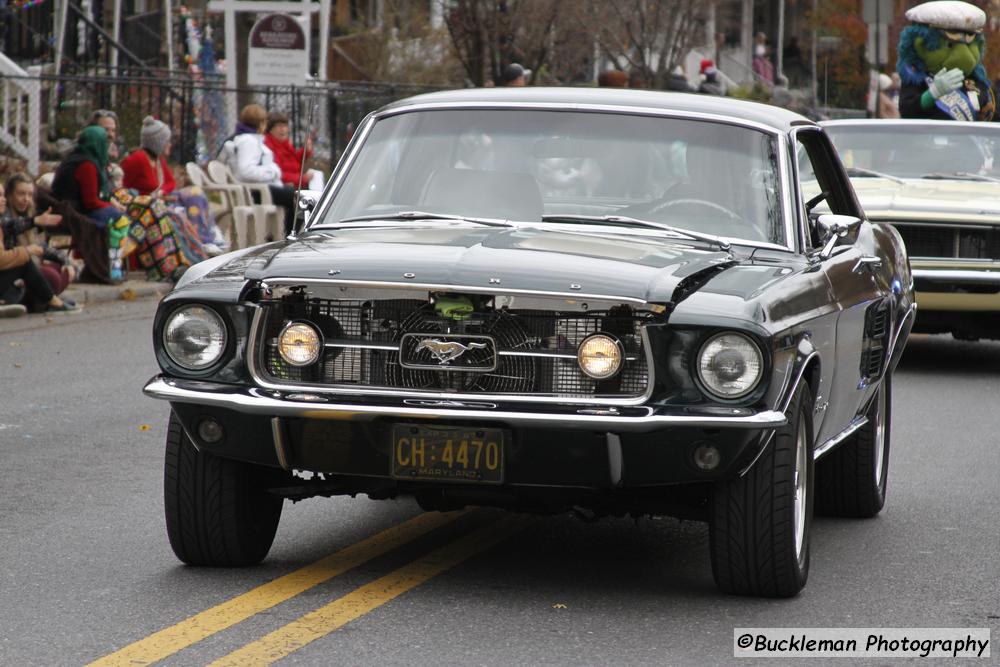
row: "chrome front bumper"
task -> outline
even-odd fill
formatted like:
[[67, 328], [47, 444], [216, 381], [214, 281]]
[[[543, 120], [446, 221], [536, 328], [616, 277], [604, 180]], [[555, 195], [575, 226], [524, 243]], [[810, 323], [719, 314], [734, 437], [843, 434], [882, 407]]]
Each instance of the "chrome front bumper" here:
[[994, 285], [1000, 286], [1000, 271], [984, 270], [970, 270], [939, 268], [915, 268], [911, 270], [914, 280], [921, 280], [938, 283], [959, 284]]
[[[478, 421], [503, 423], [513, 427], [567, 429], [618, 432], [648, 432], [673, 428], [730, 428], [760, 430], [777, 428], [786, 424], [785, 414], [776, 410], [756, 412], [743, 408], [734, 408], [655, 410], [649, 407], [628, 407], [564, 405], [527, 405], [516, 411], [488, 402], [430, 401], [400, 398], [392, 403], [361, 402], [347, 403], [317, 394], [298, 392], [282, 392], [199, 381], [156, 376], [147, 383], [143, 391], [149, 397], [175, 402], [227, 409], [259, 416], [356, 421], [370, 421], [381, 418]], [[431, 403], [431, 407], [416, 405]]]

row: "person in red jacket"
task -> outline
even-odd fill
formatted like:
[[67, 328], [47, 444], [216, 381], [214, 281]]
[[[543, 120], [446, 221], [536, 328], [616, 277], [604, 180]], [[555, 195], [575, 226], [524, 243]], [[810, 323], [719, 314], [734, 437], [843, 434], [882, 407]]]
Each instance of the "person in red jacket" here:
[[140, 148], [134, 151], [120, 163], [124, 174], [123, 186], [137, 191], [142, 195], [162, 196], [172, 194], [176, 187], [174, 176], [165, 156], [169, 153], [171, 134], [170, 128], [164, 123], [148, 115], [143, 119], [140, 137]]
[[273, 112], [268, 114], [267, 127], [265, 137], [265, 144], [273, 152], [275, 162], [281, 170], [281, 179], [283, 184], [298, 188], [301, 172], [303, 189], [322, 190], [326, 179], [320, 170], [308, 169], [302, 172], [302, 166], [303, 158], [308, 159], [312, 152], [312, 138], [307, 138], [305, 146], [299, 149], [295, 148], [290, 138], [289, 118], [284, 113]]
[[140, 137], [140, 148], [132, 152], [121, 164], [123, 172], [123, 186], [142, 195], [150, 195], [155, 199], [163, 199], [169, 206], [169, 213], [178, 220], [178, 229], [192, 227], [196, 237], [195, 242], [202, 244], [209, 255], [221, 254], [226, 242], [210, 213], [208, 201], [200, 188], [188, 187], [178, 190], [176, 181], [166, 157], [169, 153], [171, 145], [171, 129], [166, 123], [147, 115], [143, 120]]

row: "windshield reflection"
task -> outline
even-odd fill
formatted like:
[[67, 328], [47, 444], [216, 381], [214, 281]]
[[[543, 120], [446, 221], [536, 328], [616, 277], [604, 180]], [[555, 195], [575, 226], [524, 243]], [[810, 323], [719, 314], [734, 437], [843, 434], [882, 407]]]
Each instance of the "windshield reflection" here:
[[881, 177], [971, 180], [987, 181], [1000, 178], [1000, 165], [997, 161], [1000, 144], [1000, 132], [991, 131], [976, 124], [946, 123], [927, 125], [881, 123], [867, 126], [830, 125], [826, 129], [851, 177]]
[[785, 243], [775, 136], [752, 129], [707, 121], [621, 114], [559, 111], [458, 109], [409, 112], [382, 119], [373, 127], [321, 224], [333, 225], [350, 218], [390, 217], [413, 211], [444, 215], [545, 224], [544, 217], [568, 225], [606, 216], [629, 217], [722, 237], [781, 244]]

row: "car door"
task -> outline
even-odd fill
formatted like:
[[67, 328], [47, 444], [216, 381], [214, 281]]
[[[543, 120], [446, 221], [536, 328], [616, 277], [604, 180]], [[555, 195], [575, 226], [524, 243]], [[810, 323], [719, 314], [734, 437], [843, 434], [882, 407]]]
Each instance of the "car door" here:
[[[815, 264], [830, 286], [830, 292], [840, 309], [836, 325], [835, 358], [820, 360], [832, 375], [827, 396], [817, 397], [817, 443], [821, 443], [845, 430], [873, 392], [872, 383], [881, 373], [890, 322], [889, 289], [884, 277], [886, 268], [877, 253], [877, 244], [873, 227], [864, 217], [832, 146], [823, 132], [817, 128], [802, 128], [794, 133], [795, 138], [801, 202], [815, 202], [804, 218], [808, 222], [803, 232], [803, 241]], [[849, 234], [838, 240], [829, 255], [823, 253], [824, 239], [820, 237], [819, 214], [826, 212], [860, 218], [861, 222]]]

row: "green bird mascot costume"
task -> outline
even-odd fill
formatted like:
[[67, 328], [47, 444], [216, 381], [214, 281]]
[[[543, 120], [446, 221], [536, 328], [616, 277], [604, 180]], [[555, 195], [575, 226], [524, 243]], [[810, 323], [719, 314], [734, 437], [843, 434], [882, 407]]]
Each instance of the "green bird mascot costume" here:
[[992, 121], [996, 111], [994, 92], [982, 64], [985, 46], [982, 30], [987, 18], [984, 11], [966, 2], [951, 0], [940, 0], [921, 4], [908, 10], [904, 16], [914, 24], [902, 30], [899, 43], [897, 69], [901, 78], [899, 105], [901, 117], [972, 121]]

